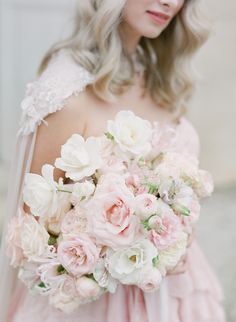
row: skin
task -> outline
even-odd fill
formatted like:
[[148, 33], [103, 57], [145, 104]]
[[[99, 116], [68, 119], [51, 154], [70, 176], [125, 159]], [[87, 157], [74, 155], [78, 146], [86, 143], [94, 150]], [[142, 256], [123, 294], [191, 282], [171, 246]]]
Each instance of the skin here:
[[[48, 127], [43, 124], [39, 125], [36, 140], [31, 166], [30, 172], [34, 173], [41, 174], [42, 165], [46, 163], [53, 165], [56, 158], [60, 156], [61, 145], [65, 143], [73, 133], [79, 133], [85, 137], [103, 134], [106, 127], [106, 123], [108, 119], [113, 119], [116, 113], [122, 109], [127, 109], [132, 110], [135, 114], [152, 122], [157, 119], [160, 123], [170, 123], [171, 116], [169, 112], [162, 109], [152, 100], [148, 93], [143, 94], [142, 80], [136, 75], [136, 82], [127, 92], [120, 96], [117, 103], [108, 103], [103, 101], [95, 96], [90, 86], [89, 86], [77, 96], [72, 96], [67, 100], [64, 108], [47, 116], [44, 120], [48, 122]], [[184, 4], [184, 0], [127, 0], [123, 13], [123, 20], [120, 25], [121, 37], [122, 41], [128, 52], [132, 53], [135, 49], [141, 37], [146, 37], [153, 38], [158, 37], [167, 26], [169, 22], [164, 25], [160, 25], [153, 21], [146, 12], [148, 10], [155, 10], [163, 12], [169, 15], [173, 18]], [[60, 177], [64, 178], [64, 182], [68, 182], [61, 170], [56, 169], [54, 173], [54, 178], [57, 182]], [[176, 274], [181, 273], [184, 269], [185, 257], [182, 262], [176, 269], [169, 273]], [[29, 208], [24, 204], [25, 211], [29, 213]]]
[[[127, 0], [122, 14], [123, 20], [120, 26], [122, 38], [124, 42], [129, 53], [134, 52], [137, 45], [141, 37], [146, 37], [152, 39], [158, 37], [161, 33], [168, 25], [175, 15], [177, 14], [184, 4], [184, 0]], [[166, 21], [165, 25], [161, 25], [154, 21], [146, 11], [156, 11], [164, 13], [170, 16], [170, 20]]]

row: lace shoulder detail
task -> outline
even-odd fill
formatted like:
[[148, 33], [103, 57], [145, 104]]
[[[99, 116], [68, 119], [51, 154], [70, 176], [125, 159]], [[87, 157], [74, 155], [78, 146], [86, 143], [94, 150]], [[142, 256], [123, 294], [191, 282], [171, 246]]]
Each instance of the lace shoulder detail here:
[[44, 72], [40, 76], [39, 78], [27, 84], [25, 96], [21, 103], [22, 115], [21, 114], [20, 127], [17, 135], [27, 135], [35, 131], [36, 126], [40, 124], [47, 115], [63, 108], [65, 104], [65, 100], [72, 95], [77, 95], [84, 90], [86, 86], [94, 81], [94, 76], [81, 66], [75, 62], [66, 49], [62, 49], [53, 56]]

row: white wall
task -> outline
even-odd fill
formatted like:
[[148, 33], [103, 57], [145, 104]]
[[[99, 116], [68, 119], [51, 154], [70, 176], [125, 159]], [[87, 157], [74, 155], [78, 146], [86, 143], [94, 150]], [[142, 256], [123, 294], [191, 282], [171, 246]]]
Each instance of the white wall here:
[[1, 90], [0, 95], [0, 157], [5, 163], [9, 161], [13, 145], [14, 137], [19, 119], [20, 110], [19, 105], [24, 95], [26, 83], [32, 80], [35, 76], [36, 70], [42, 56], [52, 43], [65, 35], [70, 28], [72, 7], [74, 1], [62, 0], [0, 0], [1, 9], [0, 32], [1, 30], [0, 45], [1, 50], [0, 55], [0, 86]]
[[216, 185], [228, 185], [236, 183], [236, 0], [230, 0], [225, 1], [217, 0], [207, 0], [205, 4], [209, 15], [214, 21], [212, 30], [212, 34], [209, 40], [201, 50], [196, 60], [196, 65], [198, 70], [201, 74], [202, 78], [198, 85], [196, 95], [194, 100], [190, 107], [190, 118], [199, 132], [201, 143], [201, 164], [213, 173]]

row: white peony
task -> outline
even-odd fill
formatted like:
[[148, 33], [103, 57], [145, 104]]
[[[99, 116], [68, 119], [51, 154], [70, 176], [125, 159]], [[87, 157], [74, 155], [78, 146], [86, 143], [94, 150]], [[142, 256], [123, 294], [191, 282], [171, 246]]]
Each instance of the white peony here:
[[58, 183], [54, 181], [53, 176], [54, 167], [46, 163], [42, 168], [42, 176], [32, 173], [26, 173], [24, 182], [23, 195], [23, 199], [25, 203], [29, 206], [31, 211], [33, 215], [42, 217], [46, 216], [50, 217], [57, 211], [58, 207], [58, 196], [57, 191], [58, 187]]
[[150, 141], [152, 133], [152, 130], [150, 122], [141, 118], [137, 116], [131, 111], [122, 110], [116, 114], [115, 120], [108, 120], [107, 126], [107, 130], [109, 134], [113, 137], [115, 142], [119, 145], [120, 149], [124, 152], [130, 152], [136, 155], [146, 155], [150, 151], [151, 147]]
[[108, 269], [111, 274], [114, 278], [119, 280], [121, 283], [129, 285], [132, 284], [140, 284], [143, 280], [146, 275], [153, 269], [153, 259], [157, 257], [158, 252], [154, 245], [148, 240], [143, 239], [138, 242], [132, 246], [128, 248], [117, 251], [110, 254], [108, 258]]
[[61, 158], [57, 158], [55, 162], [55, 166], [60, 169], [66, 172], [65, 176], [75, 181], [79, 181], [85, 177], [93, 175], [97, 169], [101, 166], [102, 160], [100, 154], [100, 146], [97, 141], [97, 138], [93, 137], [89, 137], [85, 142], [84, 138], [78, 134], [73, 134], [61, 148]]
[[21, 246], [24, 254], [30, 262], [31, 261], [36, 261], [49, 250], [48, 241], [49, 237], [50, 237], [48, 233], [44, 227], [40, 224], [37, 221], [33, 216], [27, 216], [24, 221], [21, 232]]

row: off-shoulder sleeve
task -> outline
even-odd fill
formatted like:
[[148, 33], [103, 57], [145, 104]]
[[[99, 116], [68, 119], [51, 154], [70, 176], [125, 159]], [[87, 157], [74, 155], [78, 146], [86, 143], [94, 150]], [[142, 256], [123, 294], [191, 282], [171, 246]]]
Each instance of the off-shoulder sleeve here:
[[47, 115], [63, 108], [65, 104], [66, 99], [72, 95], [76, 95], [85, 89], [86, 86], [94, 81], [94, 76], [81, 66], [75, 62], [67, 51], [64, 49], [56, 53], [51, 60], [49, 64], [39, 78], [27, 84], [25, 96], [21, 103], [21, 107], [22, 111], [18, 135], [27, 135], [35, 131], [36, 126], [40, 124]]

